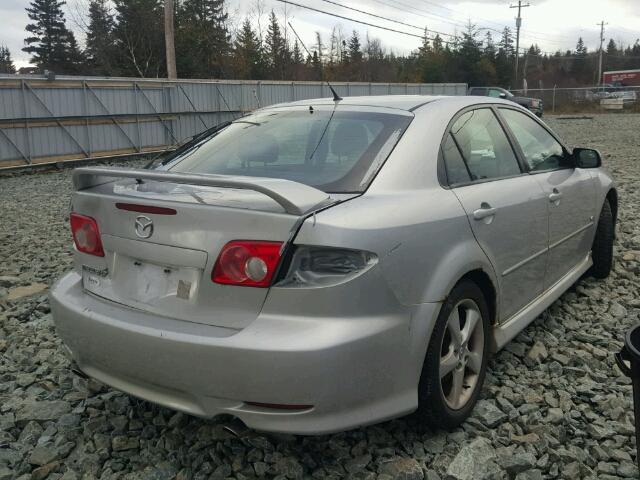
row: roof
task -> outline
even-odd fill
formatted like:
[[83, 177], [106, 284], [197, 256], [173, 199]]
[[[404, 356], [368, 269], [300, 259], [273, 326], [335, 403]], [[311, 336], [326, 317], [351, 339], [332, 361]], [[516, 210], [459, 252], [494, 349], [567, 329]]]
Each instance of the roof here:
[[[449, 96], [425, 95], [380, 95], [376, 96], [346, 96], [341, 99], [339, 105], [367, 106], [392, 108], [410, 111], [425, 104], [439, 100], [449, 98], [456, 98]], [[334, 105], [333, 99], [329, 97], [321, 98], [309, 99], [269, 106], [268, 108], [283, 106], [326, 105]]]

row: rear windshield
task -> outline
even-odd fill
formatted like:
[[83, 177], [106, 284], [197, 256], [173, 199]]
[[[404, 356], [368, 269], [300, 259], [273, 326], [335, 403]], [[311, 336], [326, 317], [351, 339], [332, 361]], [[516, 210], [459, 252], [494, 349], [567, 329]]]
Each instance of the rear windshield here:
[[165, 168], [177, 172], [283, 178], [312, 186], [331, 193], [363, 192], [392, 150], [413, 117], [407, 114], [370, 111], [344, 110], [337, 108], [320, 108], [298, 107], [290, 109], [277, 109], [255, 113], [237, 120], [219, 131], [213, 136], [199, 142], [172, 158]]

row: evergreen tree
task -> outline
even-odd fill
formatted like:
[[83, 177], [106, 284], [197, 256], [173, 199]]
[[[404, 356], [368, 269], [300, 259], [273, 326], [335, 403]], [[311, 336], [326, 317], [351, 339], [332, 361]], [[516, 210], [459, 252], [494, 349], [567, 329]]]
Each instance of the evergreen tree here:
[[0, 73], [9, 74], [17, 73], [12, 60], [10, 52], [8, 48], [4, 46], [0, 46]]
[[495, 58], [497, 53], [496, 48], [491, 32], [487, 31], [485, 38], [484, 48], [483, 55], [493, 63], [495, 62]]
[[30, 62], [35, 65], [41, 70], [50, 70], [60, 74], [78, 73], [81, 68], [82, 57], [72, 32], [67, 29], [62, 7], [66, 2], [58, 0], [32, 0], [26, 11], [31, 22], [24, 28], [31, 35], [25, 39], [26, 46], [21, 50], [32, 55]]
[[234, 43], [234, 48], [236, 73], [240, 79], [260, 79], [264, 78], [264, 68], [262, 54], [262, 47], [256, 33], [253, 29], [250, 21], [247, 18], [243, 23], [241, 28]]
[[272, 9], [269, 16], [269, 22], [265, 42], [265, 54], [270, 76], [270, 78], [280, 80], [284, 79], [285, 69], [285, 63], [287, 50], [285, 40], [283, 35], [277, 17]]
[[163, 29], [163, 7], [160, 0], [114, 0], [116, 15], [116, 25], [113, 32], [115, 47], [119, 53], [118, 58], [118, 69], [124, 76], [147, 77], [158, 77], [166, 75], [164, 38]]
[[178, 21], [176, 53], [180, 61], [178, 69], [182, 76], [201, 78], [224, 78], [228, 77], [227, 67], [229, 66], [232, 49], [232, 45], [227, 23], [228, 19], [224, 0], [184, 0], [178, 12]]
[[357, 31], [353, 30], [352, 34], [348, 41], [348, 58], [350, 63], [354, 64], [358, 64], [362, 61], [363, 57], [362, 49], [359, 35]]
[[511, 82], [513, 71], [513, 64], [515, 56], [515, 50], [513, 36], [510, 27], [505, 27], [502, 34], [497, 50], [495, 63], [497, 82], [499, 85], [508, 86]]
[[581, 36], [577, 43], [571, 68], [571, 72], [575, 80], [581, 83], [588, 81], [587, 79], [593, 71], [588, 61], [588, 51]]
[[92, 75], [109, 75], [113, 76], [118, 74], [115, 66], [117, 53], [114, 47], [114, 32], [115, 24], [113, 16], [110, 11], [106, 0], [91, 0], [89, 7], [89, 19], [88, 28], [86, 36], [86, 49], [87, 63]]

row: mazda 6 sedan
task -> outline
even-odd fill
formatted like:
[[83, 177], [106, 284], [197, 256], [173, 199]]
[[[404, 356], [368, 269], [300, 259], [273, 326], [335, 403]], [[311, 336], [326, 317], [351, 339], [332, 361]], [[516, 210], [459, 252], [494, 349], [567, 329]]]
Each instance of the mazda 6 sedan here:
[[75, 248], [75, 269], [59, 280], [50, 293], [56, 328], [83, 374], [142, 399], [205, 418], [227, 413], [258, 430], [311, 434], [339, 431], [418, 411], [417, 419], [439, 428], [454, 428], [469, 416], [479, 396], [490, 355], [503, 347], [586, 272], [600, 279], [610, 274], [618, 199], [612, 178], [601, 166], [600, 153], [590, 149], [569, 149], [545, 124], [520, 106], [500, 99], [475, 97], [380, 96], [308, 100], [268, 107], [202, 133], [161, 161], [143, 169], [77, 168], [73, 174], [74, 188], [70, 221]]

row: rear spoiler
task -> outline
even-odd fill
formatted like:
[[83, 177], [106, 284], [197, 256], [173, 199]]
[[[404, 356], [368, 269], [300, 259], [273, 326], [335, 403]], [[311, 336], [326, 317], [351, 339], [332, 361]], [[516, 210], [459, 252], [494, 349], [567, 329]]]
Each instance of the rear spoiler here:
[[273, 178], [181, 173], [153, 170], [119, 168], [115, 167], [83, 167], [74, 169], [72, 175], [74, 188], [78, 191], [113, 181], [119, 178], [128, 178], [193, 185], [251, 190], [266, 195], [282, 206], [286, 213], [294, 215], [303, 215], [313, 209], [330, 203], [331, 199], [328, 194], [318, 189], [293, 181]]

